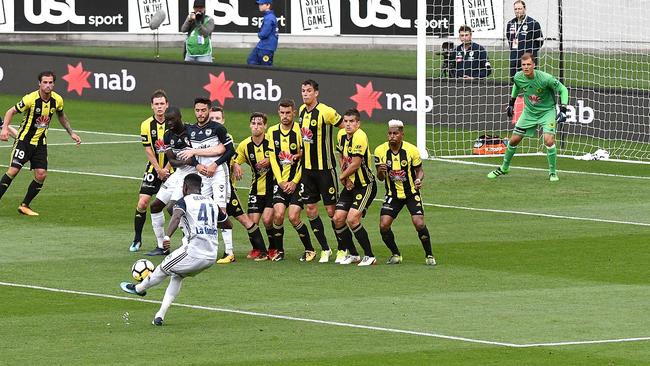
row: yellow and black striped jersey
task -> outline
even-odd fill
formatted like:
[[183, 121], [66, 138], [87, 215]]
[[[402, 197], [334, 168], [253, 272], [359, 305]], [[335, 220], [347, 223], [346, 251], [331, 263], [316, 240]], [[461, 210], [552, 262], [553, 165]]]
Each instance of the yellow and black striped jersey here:
[[351, 137], [348, 137], [345, 130], [339, 130], [337, 137], [337, 150], [341, 153], [343, 161], [343, 166], [341, 169], [343, 172], [352, 161], [352, 157], [356, 156], [362, 158], [361, 164], [355, 173], [348, 178], [358, 187], [364, 187], [374, 181], [374, 176], [370, 168], [370, 149], [367, 136], [363, 130], [359, 128]]
[[397, 153], [393, 153], [388, 142], [377, 147], [374, 152], [376, 164], [387, 164], [387, 172], [385, 180], [386, 194], [388, 196], [403, 199], [419, 193], [415, 186], [414, 181], [416, 178], [416, 168], [421, 166], [422, 162], [419, 151], [417, 147], [403, 140], [402, 145]]
[[24, 96], [15, 106], [16, 111], [25, 114], [18, 132], [18, 140], [29, 142], [32, 145], [47, 145], [47, 133], [52, 117], [55, 112], [63, 112], [63, 98], [55, 92], [51, 92], [49, 100], [46, 101], [41, 98], [38, 90]]
[[300, 129], [297, 123], [293, 123], [289, 131], [283, 131], [281, 124], [273, 125], [267, 132], [267, 138], [270, 142], [271, 158], [271, 165], [276, 182], [293, 182], [298, 184], [300, 180], [302, 171], [301, 162], [294, 161], [294, 157], [299, 154], [302, 148], [302, 142]]
[[260, 167], [259, 163], [266, 158], [270, 158], [271, 154], [269, 146], [269, 142], [265, 137], [258, 146], [253, 142], [252, 137], [248, 137], [239, 143], [236, 150], [235, 162], [239, 164], [247, 163], [251, 168], [252, 178], [250, 194], [262, 196], [268, 194], [272, 194], [272, 191], [274, 183], [273, 174], [267, 174], [270, 170], [270, 166], [265, 168]]
[[[167, 165], [168, 161], [164, 151], [158, 151], [156, 144], [158, 140], [162, 141], [166, 130], [166, 123], [163, 121], [162, 123], [158, 121], [152, 116], [142, 122], [140, 128], [141, 141], [144, 147], [150, 147], [156, 156], [159, 165], [162, 169]], [[150, 173], [154, 172], [154, 168], [150, 161], [148, 163], [145, 171]], [[163, 147], [164, 142], [159, 144]]]
[[333, 149], [334, 127], [338, 127], [342, 122], [342, 118], [333, 108], [319, 102], [311, 111], [308, 111], [306, 105], [302, 105], [299, 110], [299, 120], [303, 142], [303, 168], [311, 170], [318, 170], [335, 169], [334, 153]]
[[[235, 154], [229, 159], [228, 164], [230, 175], [230, 179], [231, 189], [235, 189], [236, 185], [236, 181], [234, 176], [232, 173], [233, 169], [232, 169], [236, 159], [237, 154]], [[234, 142], [235, 141], [233, 137], [229, 132], [227, 135], [230, 140]]]

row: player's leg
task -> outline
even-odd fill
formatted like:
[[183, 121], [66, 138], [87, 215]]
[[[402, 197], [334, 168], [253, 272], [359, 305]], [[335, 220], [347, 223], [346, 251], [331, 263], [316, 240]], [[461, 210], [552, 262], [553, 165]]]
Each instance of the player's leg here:
[[246, 257], [250, 259], [263, 260], [269, 259], [267, 253], [262, 234], [257, 223], [253, 222], [248, 215], [244, 213], [243, 209], [235, 191], [233, 190], [227, 206], [227, 211], [228, 215], [235, 218], [247, 231], [252, 248], [251, 252]]
[[431, 238], [424, 219], [424, 208], [421, 201], [421, 197], [419, 194], [407, 198], [406, 201], [407, 208], [412, 218], [412, 222], [417, 232], [419, 240], [421, 241], [422, 247], [425, 253], [425, 263], [428, 265], [436, 265], [436, 261], [432, 253], [431, 244]]
[[[300, 214], [302, 210], [302, 205], [294, 194], [292, 197], [296, 197], [296, 199], [292, 199], [288, 209], [288, 216], [291, 224], [298, 234], [298, 235], [305, 250], [300, 259], [302, 261], [311, 261], [315, 258], [316, 252], [312, 244], [310, 234], [308, 228], [302, 221], [300, 217]], [[324, 255], [329, 259], [329, 253]], [[324, 259], [323, 254], [321, 254], [321, 259]]]
[[[318, 180], [319, 186], [319, 192], [322, 198], [325, 209], [331, 221], [331, 225], [333, 229], [335, 227], [333, 219], [334, 214], [337, 208], [337, 203], [339, 196], [339, 190], [337, 174], [335, 169], [330, 169], [323, 172]], [[329, 250], [329, 246], [327, 246], [325, 250]], [[336, 242], [338, 246], [340, 243]]]
[[[526, 134], [534, 133], [534, 128], [523, 128], [516, 126], [507, 146], [503, 161], [500, 167], [493, 171], [488, 174], [488, 178], [493, 179], [499, 176], [507, 174], [509, 172], [511, 161], [514, 156], [516, 152], [516, 148]], [[522, 113], [522, 118], [518, 119], [522, 122], [523, 115]], [[519, 122], [516, 124], [519, 125]]]
[[392, 224], [394, 220], [394, 217], [386, 213], [382, 207], [382, 211], [380, 217], [380, 233], [382, 240], [387, 247], [391, 252], [391, 257], [387, 260], [387, 264], [398, 264], [402, 262], [402, 257], [400, 252], [395, 241], [394, 233], [392, 231]]
[[284, 252], [284, 229], [283, 225], [275, 225], [274, 220], [272, 200], [272, 196], [263, 197], [266, 201], [264, 204], [264, 208], [262, 212], [261, 219], [264, 225], [267, 229], [267, 234], [269, 234], [269, 248], [274, 248], [275, 252], [269, 255], [269, 259], [273, 261], [280, 261], [284, 260], [285, 253]]
[[363, 226], [361, 220], [365, 215], [369, 206], [372, 202], [376, 194], [376, 185], [374, 182], [365, 187], [356, 191], [355, 197], [346, 219], [347, 224], [350, 228], [360, 245], [364, 251], [364, 257], [358, 266], [364, 266], [371, 265], [376, 263], [375, 255], [372, 251], [371, 244], [366, 230]]
[[30, 216], [37, 216], [38, 214], [29, 207], [32, 201], [40, 192], [43, 186], [45, 180], [47, 176], [47, 172], [46, 168], [34, 168], [33, 171], [34, 178], [28, 187], [26, 194], [21, 204], [18, 209], [19, 213]]
[[140, 249], [142, 241], [142, 233], [146, 220], [146, 216], [147, 208], [150, 203], [151, 196], [147, 194], [140, 193], [139, 195], [135, 213], [134, 218], [134, 237], [129, 249], [132, 252], [136, 252]]
[[541, 122], [542, 122], [544, 143], [547, 151], [547, 157], [549, 169], [549, 181], [558, 181], [559, 179], [556, 172], [557, 152], [555, 141], [556, 128], [557, 124], [556, 119], [555, 109], [552, 109], [543, 116]]
[[323, 223], [319, 215], [317, 203], [320, 201], [320, 194], [319, 187], [317, 183], [317, 172], [309, 170], [303, 170], [300, 193], [301, 195], [301, 199], [304, 205], [306, 214], [312, 231], [314, 235], [321, 247], [329, 248], [325, 234]]
[[342, 264], [347, 264], [358, 263], [361, 259], [357, 250], [353, 242], [352, 233], [346, 223], [348, 213], [348, 209], [342, 207], [336, 210], [333, 219], [335, 230], [335, 234], [339, 243], [339, 253], [346, 253], [340, 260], [338, 254], [335, 263]]
[[161, 303], [161, 307], [155, 315], [152, 324], [158, 326], [162, 325], [167, 311], [173, 302], [180, 292], [182, 284], [183, 277], [175, 274], [170, 275], [170, 281], [165, 292], [163, 299]]
[[12, 148], [11, 157], [11, 164], [5, 174], [0, 179], [0, 200], [11, 184], [13, 180], [18, 174], [26, 162], [29, 161], [29, 157], [27, 155], [30, 153], [29, 148], [26, 144], [19, 140], [15, 140]]
[[157, 247], [146, 254], [150, 256], [169, 254], [164, 252], [163, 246], [164, 230], [165, 218], [163, 210], [171, 196], [171, 193], [164, 189], [162, 189], [150, 206], [150, 213], [153, 231], [157, 241]]

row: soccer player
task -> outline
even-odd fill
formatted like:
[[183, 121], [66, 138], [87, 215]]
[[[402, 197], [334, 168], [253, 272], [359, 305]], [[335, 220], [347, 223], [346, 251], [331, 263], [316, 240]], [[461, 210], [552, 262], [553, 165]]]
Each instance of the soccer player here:
[[[273, 228], [276, 234], [275, 238], [281, 243], [283, 242], [285, 212], [288, 208], [289, 220], [297, 232], [305, 250], [299, 261], [311, 261], [317, 256], [311, 241], [309, 231], [300, 218], [300, 213], [303, 207], [300, 197], [301, 178], [302, 170], [300, 159], [302, 155], [302, 140], [299, 126], [294, 121], [296, 113], [296, 107], [293, 100], [282, 100], [278, 106], [278, 112], [281, 122], [271, 127], [267, 133], [267, 138], [270, 142], [271, 156], [271, 166], [276, 183], [273, 189]], [[326, 247], [321, 253], [321, 261], [328, 262], [329, 256]]]
[[13, 116], [18, 113], [26, 112], [17, 134], [11, 154], [11, 164], [7, 171], [0, 179], [0, 200], [26, 162], [30, 162], [30, 168], [34, 173], [34, 179], [30, 184], [22, 203], [17, 209], [20, 214], [31, 216], [39, 215], [29, 207], [32, 201], [40, 191], [46, 178], [48, 162], [47, 155], [47, 135], [52, 116], [56, 113], [59, 122], [78, 146], [81, 142], [80, 137], [74, 132], [64, 111], [63, 98], [53, 91], [56, 79], [55, 74], [51, 71], [44, 71], [38, 74], [39, 89], [26, 95], [14, 106], [8, 109], [4, 117], [4, 123], [0, 132], [0, 140], [7, 141], [10, 135], [10, 126]]
[[412, 222], [417, 232], [426, 256], [425, 261], [427, 265], [437, 265], [432, 253], [430, 235], [424, 220], [424, 212], [420, 192], [424, 176], [424, 172], [419, 152], [416, 146], [404, 141], [403, 123], [398, 120], [391, 120], [388, 124], [388, 141], [377, 147], [374, 152], [378, 179], [385, 182], [386, 194], [380, 214], [380, 231], [382, 239], [393, 255], [388, 259], [387, 264], [398, 264], [402, 262], [402, 256], [396, 244], [391, 227], [394, 220], [405, 205], [411, 215]]
[[[234, 174], [230, 174], [230, 178], [228, 183], [230, 186], [230, 198], [226, 207], [226, 211], [229, 217], [234, 217], [247, 231], [252, 248], [253, 248], [247, 257], [256, 261], [264, 261], [268, 259], [268, 255], [261, 232], [258, 225], [251, 220], [249, 216], [245, 213], [242, 207], [235, 188]], [[228, 238], [230, 241], [230, 251], [232, 252], [233, 245], [232, 242], [232, 229], [222, 229], [222, 234], [225, 244], [225, 249], [224, 256], [217, 261], [217, 264], [227, 264], [235, 261], [234, 253], [229, 255]], [[217, 106], [210, 107], [209, 118], [210, 120], [221, 124], [225, 124], [225, 115], [223, 109]], [[234, 155], [229, 162], [230, 171], [232, 172], [232, 166], [234, 162]], [[227, 222], [231, 221], [228, 217], [224, 223], [224, 227], [228, 227]], [[228, 135], [232, 141], [232, 136]]]
[[[190, 125], [188, 133], [193, 148], [180, 151], [178, 155], [180, 159], [187, 160], [195, 157], [198, 163], [196, 169], [203, 179], [203, 187], [202, 194], [213, 198], [222, 213], [226, 214], [226, 207], [229, 200], [231, 187], [229, 183], [230, 170], [229, 165], [224, 163], [228, 162], [235, 152], [231, 138], [222, 124], [209, 120], [209, 111], [211, 107], [211, 102], [208, 98], [199, 97], [194, 100], [194, 112], [197, 124]], [[220, 224], [220, 228], [224, 230], [222, 234], [224, 240], [226, 256], [234, 261], [232, 237], [232, 224], [229, 220]], [[213, 148], [220, 144], [225, 147], [225, 154], [217, 155]]]
[[[182, 197], [182, 183], [185, 176], [191, 173], [197, 173], [196, 167], [198, 164], [197, 158], [182, 159], [177, 156], [182, 150], [191, 149], [191, 143], [188, 132], [190, 130], [189, 125], [182, 122], [182, 116], [180, 110], [176, 107], [169, 107], [165, 113], [165, 118], [167, 125], [167, 130], [165, 133], [162, 146], [157, 147], [164, 151], [170, 164], [174, 169], [174, 173], [164, 182], [155, 199], [150, 206], [153, 229], [157, 239], [157, 247], [146, 254], [150, 256], [163, 255], [169, 254], [168, 250], [165, 250], [163, 245], [164, 233], [164, 217], [163, 210], [166, 205], [176, 201]], [[215, 149], [219, 153], [223, 154], [225, 151], [224, 145], [218, 145]]]
[[151, 95], [151, 108], [154, 114], [142, 122], [140, 127], [142, 143], [144, 147], [145, 154], [148, 160], [145, 170], [140, 188], [138, 201], [134, 218], [134, 238], [129, 249], [132, 252], [137, 252], [141, 246], [143, 228], [146, 220], [146, 212], [152, 196], [158, 192], [163, 181], [167, 179], [170, 174], [171, 166], [169, 166], [164, 151], [156, 151], [156, 142], [162, 139], [166, 130], [165, 117], [165, 112], [169, 105], [167, 96], [164, 90], [158, 89]]
[[[557, 151], [555, 143], [555, 136], [557, 123], [566, 122], [566, 114], [569, 95], [566, 87], [550, 74], [535, 69], [534, 57], [529, 53], [525, 53], [521, 58], [522, 71], [515, 73], [510, 102], [506, 110], [508, 117], [512, 118], [514, 111], [514, 104], [519, 92], [523, 91], [525, 103], [524, 110], [517, 122], [508, 144], [502, 165], [487, 175], [490, 180], [509, 173], [511, 160], [516, 152], [516, 148], [523, 138], [535, 136], [538, 125], [543, 128], [544, 143], [546, 147], [549, 170], [549, 181], [554, 182], [559, 180], [556, 170], [556, 163]], [[555, 93], [559, 93], [560, 101], [559, 112], [556, 116], [556, 98]]]
[[266, 229], [269, 242], [268, 258], [273, 261], [284, 261], [284, 254], [283, 243], [275, 238], [275, 231], [273, 227], [273, 189], [274, 183], [273, 172], [269, 173], [271, 150], [269, 146], [269, 141], [266, 137], [267, 116], [263, 113], [255, 112], [250, 115], [251, 136], [241, 141], [237, 147], [235, 160], [233, 164], [233, 172], [235, 179], [240, 180], [242, 176], [241, 164], [246, 163], [251, 167], [252, 179], [248, 202], [247, 214], [254, 223], [258, 224], [261, 218]]
[[[8, 128], [8, 132], [10, 137], [16, 138], [17, 136], [17, 130], [13, 127], [9, 125]], [[2, 128], [4, 122], [2, 118], [0, 116], [0, 128]]]
[[[337, 149], [340, 153], [341, 174], [339, 179], [344, 187], [341, 192], [333, 219], [337, 238], [349, 253], [341, 260], [336, 259], [335, 263], [344, 264], [358, 263], [358, 266], [366, 266], [376, 264], [376, 259], [372, 251], [368, 234], [360, 221], [364, 217], [367, 209], [376, 195], [377, 189], [375, 179], [370, 168], [370, 153], [368, 139], [364, 131], [360, 129], [360, 112], [355, 109], [349, 109], [344, 113], [343, 120], [344, 130], [339, 131], [337, 137]], [[365, 256], [361, 259], [352, 240], [352, 232], [364, 251]]]
[[202, 178], [196, 174], [191, 173], [184, 177], [182, 186], [183, 198], [176, 202], [170, 222], [164, 237], [164, 249], [168, 251], [170, 247], [170, 238], [182, 222], [187, 244], [182, 246], [167, 256], [157, 268], [142, 282], [138, 284], [123, 282], [119, 285], [124, 292], [145, 297], [146, 290], [161, 283], [167, 277], [171, 277], [159, 310], [154, 316], [152, 324], [158, 326], [162, 326], [167, 311], [180, 291], [183, 279], [189, 276], [194, 276], [213, 265], [218, 255], [217, 222], [225, 219], [211, 198], [200, 194], [201, 190]]
[[[304, 189], [301, 196], [314, 235], [325, 252], [321, 254], [321, 258], [329, 258], [331, 251], [325, 235], [323, 223], [319, 216], [317, 204], [322, 198], [328, 217], [333, 218], [338, 197], [338, 183], [335, 163], [333, 143], [334, 127], [340, 127], [343, 119], [334, 109], [318, 101], [319, 91], [319, 84], [313, 80], [305, 80], [301, 86], [301, 95], [304, 103], [299, 109], [299, 120], [303, 142], [302, 168], [303, 168], [301, 181]], [[341, 260], [347, 253], [339, 241], [338, 246], [337, 259]], [[332, 221], [333, 229], [336, 224]]]

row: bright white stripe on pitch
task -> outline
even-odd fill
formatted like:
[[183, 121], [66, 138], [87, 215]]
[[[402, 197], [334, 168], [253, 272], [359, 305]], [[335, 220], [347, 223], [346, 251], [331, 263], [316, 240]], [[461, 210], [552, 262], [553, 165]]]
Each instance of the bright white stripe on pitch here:
[[[521, 215], [539, 217], [580, 221], [597, 222], [601, 223], [618, 224], [637, 226], [650, 227], [650, 223], [617, 220], [581, 217], [561, 215], [519, 211], [482, 208], [430, 203], [423, 203], [425, 206], [472, 211]], [[86, 172], [72, 171], [52, 169], [48, 169], [49, 172], [54, 172], [70, 174], [75, 174], [91, 176], [105, 177], [122, 179], [141, 180], [141, 177], [133, 177], [118, 175]], [[248, 187], [235, 187], [238, 189], [247, 190], [251, 189]], [[376, 199], [373, 201], [382, 202], [384, 201], [381, 199]], [[0, 167], [7, 167], [9, 166], [0, 164]]]
[[[368, 330], [400, 334], [420, 336], [474, 343], [500, 346], [518, 348], [561, 346], [629, 342], [646, 341], [650, 340], [650, 337], [638, 337], [611, 339], [555, 342], [522, 344], [476, 339], [464, 337], [451, 336], [437, 333], [407, 330], [391, 328], [321, 320], [249, 311], [206, 306], [186, 304], [172, 303], [173, 306], [193, 309], [253, 316], [294, 321]], [[143, 299], [139, 298], [70, 290], [31, 285], [11, 283], [7, 282], [0, 282], [0, 285], [9, 287], [24, 288], [53, 292], [121, 300], [141, 302], [155, 304], [161, 304], [161, 301]]]
[[[81, 145], [93, 145], [116, 144], [124, 144], [137, 143], [141, 143], [141, 141], [106, 141], [88, 142], [84, 142], [82, 141]], [[65, 143], [49, 143], [46, 145], [51, 146], [67, 146], [78, 145], [74, 142], [67, 142]], [[14, 147], [11, 145], [2, 145], [0, 148], [9, 148]]]

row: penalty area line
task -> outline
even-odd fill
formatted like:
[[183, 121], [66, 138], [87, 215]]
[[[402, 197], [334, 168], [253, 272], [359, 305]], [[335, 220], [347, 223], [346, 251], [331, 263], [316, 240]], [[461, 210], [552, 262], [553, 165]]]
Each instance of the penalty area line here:
[[[437, 333], [408, 330], [340, 322], [329, 321], [250, 311], [207, 306], [177, 303], [173, 303], [172, 306], [191, 309], [260, 317], [317, 324], [390, 333], [419, 336], [472, 343], [515, 348], [548, 347], [613, 343], [648, 341], [650, 337], [640, 337], [574, 341], [547, 342], [545, 343], [527, 343], [521, 344], [477, 339], [446, 335]], [[80, 291], [52, 288], [41, 286], [2, 282], [0, 281], [1, 286], [17, 288], [21, 288], [85, 296], [146, 303], [155, 304], [161, 304], [161, 301], [114, 295]]]

